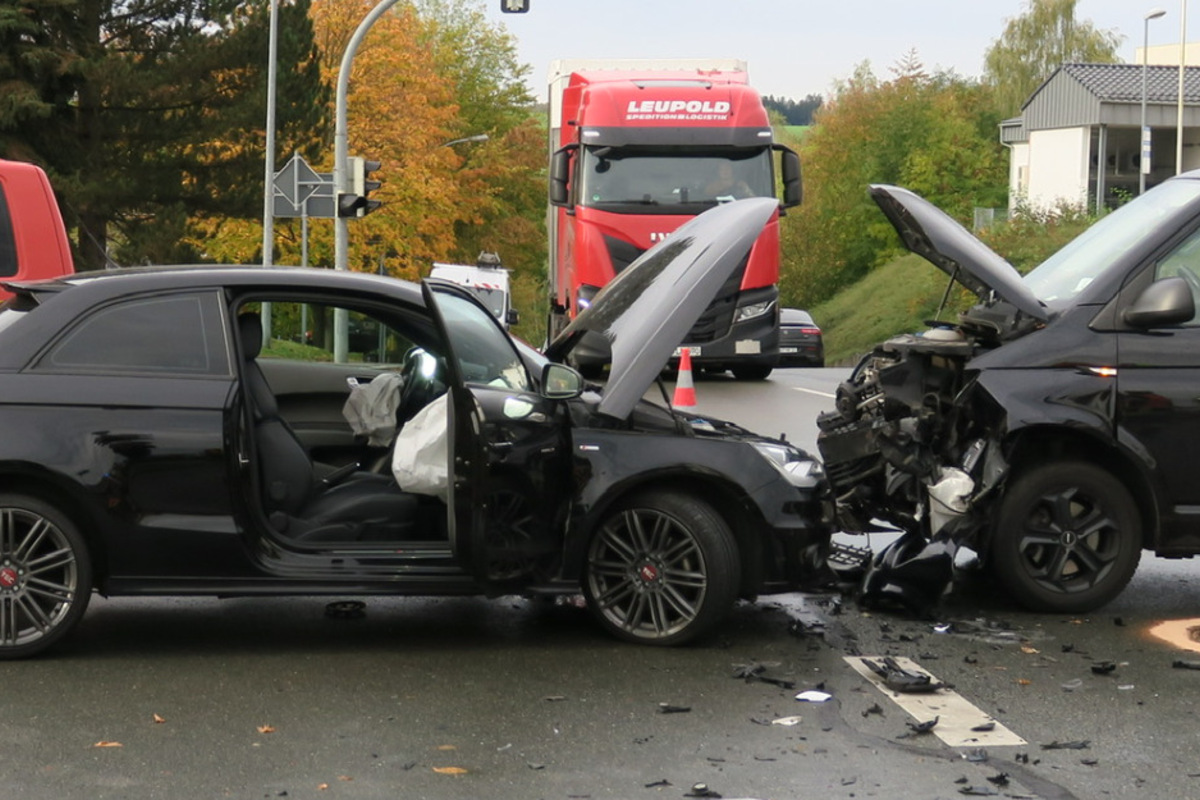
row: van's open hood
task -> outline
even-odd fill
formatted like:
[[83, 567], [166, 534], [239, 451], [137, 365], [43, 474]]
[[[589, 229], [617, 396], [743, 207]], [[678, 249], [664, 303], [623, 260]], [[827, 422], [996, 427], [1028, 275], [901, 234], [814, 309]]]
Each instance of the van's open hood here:
[[983, 299], [991, 292], [1029, 316], [1042, 321], [1048, 320], [1049, 312], [1022, 281], [1016, 269], [975, 237], [960, 224], [935, 206], [909, 190], [887, 185], [871, 185], [870, 194], [896, 229], [907, 248], [926, 259]]
[[561, 362], [587, 331], [602, 335], [611, 345], [611, 369], [598, 412], [623, 420], [651, 386], [677, 348], [720, 289], [742, 262], [779, 204], [771, 198], [750, 198], [717, 206], [692, 219], [642, 255], [599, 292], [591, 304], [547, 347], [546, 355]]

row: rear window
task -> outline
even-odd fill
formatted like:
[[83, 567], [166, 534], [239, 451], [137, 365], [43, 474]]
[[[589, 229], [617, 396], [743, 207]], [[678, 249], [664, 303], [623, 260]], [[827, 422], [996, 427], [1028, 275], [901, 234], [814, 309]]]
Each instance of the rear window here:
[[198, 376], [229, 375], [230, 369], [219, 304], [215, 294], [190, 294], [180, 296], [141, 298], [102, 308], [71, 329], [39, 364], [38, 369], [57, 372], [167, 374]]

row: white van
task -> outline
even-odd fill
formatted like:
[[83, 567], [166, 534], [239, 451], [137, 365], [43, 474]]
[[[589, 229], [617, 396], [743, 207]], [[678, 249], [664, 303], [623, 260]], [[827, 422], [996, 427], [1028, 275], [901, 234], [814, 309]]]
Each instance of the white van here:
[[482, 252], [475, 265], [450, 264], [435, 262], [430, 273], [430, 277], [441, 279], [466, 287], [492, 312], [506, 329], [519, 321], [518, 312], [511, 306], [511, 299], [509, 270], [502, 267], [499, 256], [494, 253]]

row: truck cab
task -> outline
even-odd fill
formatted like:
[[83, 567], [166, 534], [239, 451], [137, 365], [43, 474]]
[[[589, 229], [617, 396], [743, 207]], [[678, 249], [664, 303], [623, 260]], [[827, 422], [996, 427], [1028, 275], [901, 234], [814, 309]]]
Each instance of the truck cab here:
[[[69, 242], [58, 205], [45, 172], [34, 164], [0, 159], [0, 280], [22, 280], [57, 277], [74, 273], [74, 269]], [[0, 290], [0, 300], [11, 297], [11, 293]]]

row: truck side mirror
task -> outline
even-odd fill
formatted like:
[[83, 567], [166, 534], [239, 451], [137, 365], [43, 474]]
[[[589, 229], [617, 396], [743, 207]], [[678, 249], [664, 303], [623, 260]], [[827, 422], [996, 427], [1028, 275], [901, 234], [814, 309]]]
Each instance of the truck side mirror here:
[[802, 184], [800, 158], [796, 152], [782, 145], [774, 145], [774, 149], [781, 151], [781, 163], [783, 183], [783, 194], [782, 207], [788, 208], [800, 205], [802, 200]]
[[1143, 329], [1166, 327], [1182, 324], [1192, 319], [1195, 315], [1195, 302], [1190, 288], [1183, 277], [1174, 276], [1161, 279], [1150, 284], [1123, 313], [1123, 319], [1130, 326]]
[[549, 201], [551, 205], [561, 207], [570, 207], [569, 190], [570, 164], [572, 154], [576, 148], [573, 144], [556, 151], [551, 158], [549, 174]]
[[519, 324], [519, 312], [515, 309], [510, 308], [506, 313], [505, 322], [507, 326], [514, 326]]

